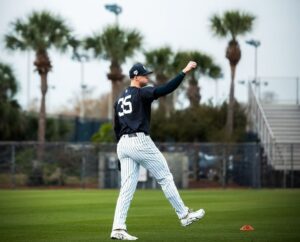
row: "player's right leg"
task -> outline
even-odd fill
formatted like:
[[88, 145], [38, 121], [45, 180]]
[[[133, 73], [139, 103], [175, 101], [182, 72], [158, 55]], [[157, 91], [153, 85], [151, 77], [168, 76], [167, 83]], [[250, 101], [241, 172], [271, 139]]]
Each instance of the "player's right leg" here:
[[[132, 199], [137, 186], [139, 171], [139, 164], [127, 157], [120, 160], [121, 166], [121, 186], [119, 195], [116, 206], [112, 231], [111, 237], [115, 239], [122, 239], [125, 232], [127, 235], [126, 228], [126, 221], [127, 215], [130, 205]], [[119, 238], [115, 236], [119, 235], [122, 236]], [[121, 231], [122, 233], [117, 232]], [[127, 240], [129, 239], [123, 238]]]

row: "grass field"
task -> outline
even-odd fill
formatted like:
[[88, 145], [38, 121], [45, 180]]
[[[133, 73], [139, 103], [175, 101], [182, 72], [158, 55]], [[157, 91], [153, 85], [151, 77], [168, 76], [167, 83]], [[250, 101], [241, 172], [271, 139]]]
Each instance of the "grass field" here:
[[[186, 228], [181, 227], [175, 213], [160, 190], [143, 191], [139, 190], [135, 195], [128, 217], [127, 224], [129, 232], [139, 237], [139, 241], [166, 241], [173, 242], [177, 241], [230, 242], [300, 242], [300, 190], [186, 190], [180, 192], [186, 204], [195, 209], [202, 207], [206, 209], [206, 218]], [[0, 190], [0, 242], [7, 242], [17, 241], [24, 242], [42, 242], [47, 241], [56, 242], [81, 241], [94, 242], [111, 241], [109, 238], [116, 199], [118, 194], [118, 190], [17, 190], [13, 191], [5, 190]], [[251, 224], [256, 230], [249, 232], [242, 232], [238, 229], [245, 224]]]

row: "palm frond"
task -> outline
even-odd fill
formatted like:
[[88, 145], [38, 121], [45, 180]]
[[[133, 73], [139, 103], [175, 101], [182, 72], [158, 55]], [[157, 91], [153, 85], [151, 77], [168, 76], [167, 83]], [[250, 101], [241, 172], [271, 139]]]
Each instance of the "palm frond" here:
[[237, 10], [233, 10], [235, 11], [228, 11], [224, 13], [223, 21], [224, 23], [225, 28], [230, 32], [232, 39], [236, 39], [237, 35], [243, 35], [248, 32], [252, 29], [253, 22], [255, 18], [253, 15], [246, 13], [242, 13]]
[[[101, 55], [104, 59], [116, 62], [120, 64], [124, 63], [128, 57], [132, 57], [134, 55], [135, 51], [140, 49], [142, 44], [142, 40], [143, 38], [141, 34], [136, 30], [130, 30], [122, 29], [118, 26], [114, 25], [110, 25], [112, 26], [107, 26], [99, 37], [99, 39], [101, 46], [102, 53]], [[96, 42], [96, 38], [94, 42]]]
[[146, 60], [146, 65], [150, 67], [152, 69], [159, 75], [163, 75], [167, 76], [173, 72], [173, 55], [174, 55], [170, 47], [169, 46], [165, 46], [160, 48], [151, 50], [144, 53]]
[[92, 51], [95, 58], [101, 57], [103, 50], [102, 44], [101, 41], [101, 34], [95, 33], [93, 36], [85, 38], [83, 42], [83, 45], [84, 49]]
[[229, 34], [234, 41], [238, 35], [243, 35], [252, 30], [253, 23], [255, 19], [255, 16], [249, 13], [243, 12], [236, 10], [232, 10], [230, 11], [226, 11], [222, 16], [214, 15], [210, 18], [210, 27], [214, 35], [221, 37], [225, 37]]
[[52, 47], [62, 52], [66, 51], [70, 43], [73, 38], [71, 29], [61, 17], [53, 14], [47, 11], [43, 11], [41, 12], [32, 12], [25, 20], [19, 19], [12, 23], [12, 27], [9, 34], [7, 34], [5, 39], [7, 48], [12, 49], [21, 49], [19, 50], [31, 49], [35, 51], [46, 50]]
[[210, 27], [214, 35], [221, 37], [225, 37], [228, 33], [228, 32], [225, 26], [224, 25], [222, 17], [221, 17], [217, 15], [213, 15], [210, 19]]
[[223, 76], [221, 68], [217, 65], [216, 64], [212, 64], [209, 69], [208, 75], [210, 78], [217, 79], [222, 77]]
[[16, 78], [12, 69], [9, 65], [2, 63], [0, 63], [0, 100], [2, 99], [9, 100], [13, 98], [17, 92], [18, 90], [18, 86]]

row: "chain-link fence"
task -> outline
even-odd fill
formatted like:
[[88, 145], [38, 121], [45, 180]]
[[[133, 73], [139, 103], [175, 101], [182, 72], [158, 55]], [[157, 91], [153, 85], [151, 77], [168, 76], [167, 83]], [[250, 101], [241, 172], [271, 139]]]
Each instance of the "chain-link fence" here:
[[[235, 144], [189, 143], [157, 143], [158, 147], [163, 153], [167, 160], [176, 184], [180, 188], [209, 187], [251, 187], [255, 188], [266, 187], [300, 187], [299, 165], [297, 161], [300, 149], [300, 144], [285, 144], [283, 152], [288, 153], [286, 157], [290, 157], [289, 161], [284, 161], [290, 165], [280, 166], [285, 169], [277, 169], [269, 163], [260, 145], [255, 143]], [[0, 144], [0, 188], [18, 188], [34, 186], [61, 187], [104, 188], [117, 188], [120, 184], [120, 173], [118, 169], [118, 162], [115, 144], [105, 144], [97, 145], [89, 143], [47, 143], [41, 146], [34, 142], [28, 143], [5, 142]], [[156, 188], [157, 184], [151, 174], [145, 170], [141, 168], [138, 186], [142, 188]]]

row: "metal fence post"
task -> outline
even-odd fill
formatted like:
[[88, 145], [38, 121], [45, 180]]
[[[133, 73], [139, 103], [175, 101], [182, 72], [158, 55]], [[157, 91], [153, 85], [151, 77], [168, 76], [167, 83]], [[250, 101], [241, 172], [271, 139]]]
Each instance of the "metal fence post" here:
[[261, 148], [259, 144], [258, 146], [256, 143], [256, 153], [258, 154], [256, 158], [255, 167], [256, 179], [255, 184], [255, 188], [261, 188], [261, 166], [263, 153]]
[[98, 188], [105, 188], [105, 164], [104, 153], [102, 152], [98, 152]]
[[296, 104], [299, 105], [299, 77], [297, 77], [296, 80]]
[[294, 186], [294, 165], [293, 167], [294, 163], [294, 159], [293, 155], [294, 156], [293, 154], [294, 148], [292, 143], [290, 149], [291, 147], [291, 188], [295, 187]]
[[283, 179], [283, 188], [286, 188], [287, 187], [286, 180], [286, 174], [287, 176], [286, 172], [287, 173], [286, 161], [285, 157], [283, 160], [284, 164]]
[[223, 155], [222, 170], [222, 187], [225, 188], [226, 186], [226, 167], [227, 151], [227, 145], [229, 144], [227, 144], [223, 146]]
[[85, 178], [86, 162], [84, 148], [83, 149], [82, 153], [81, 166], [81, 188], [84, 189], [85, 187]]
[[16, 146], [12, 145], [11, 150], [11, 188], [15, 188], [16, 184], [15, 175], [15, 147]]

